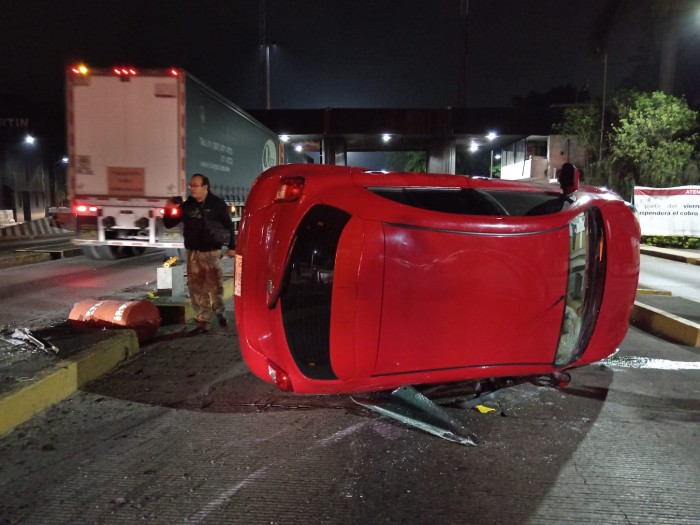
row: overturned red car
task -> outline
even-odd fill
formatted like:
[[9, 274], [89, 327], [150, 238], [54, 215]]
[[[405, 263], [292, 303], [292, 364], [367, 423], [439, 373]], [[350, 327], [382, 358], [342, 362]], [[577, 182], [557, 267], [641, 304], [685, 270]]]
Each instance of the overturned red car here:
[[437, 174], [373, 172], [351, 167], [319, 165], [287, 165], [270, 168], [255, 181], [247, 200], [237, 242], [234, 296], [236, 321], [243, 357], [254, 374], [284, 390], [305, 393], [353, 393], [389, 390], [403, 386], [492, 378], [551, 374], [600, 360], [614, 352], [626, 333], [637, 286], [639, 267], [639, 226], [632, 210], [618, 195], [600, 188], [579, 187], [574, 177], [563, 185]]

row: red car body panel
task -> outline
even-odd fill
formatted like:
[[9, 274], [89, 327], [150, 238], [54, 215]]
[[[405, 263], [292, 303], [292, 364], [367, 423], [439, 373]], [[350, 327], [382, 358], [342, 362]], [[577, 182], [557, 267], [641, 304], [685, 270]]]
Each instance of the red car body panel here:
[[[390, 389], [405, 385], [551, 373], [602, 359], [613, 352], [626, 333], [639, 271], [639, 225], [624, 201], [612, 193], [590, 187], [577, 191], [571, 204], [553, 213], [512, 215], [491, 210], [474, 213], [442, 210], [443, 202], [412, 205], [403, 194], [434, 197], [478, 194], [477, 206], [491, 206], [489, 195], [507, 196], [512, 210], [533, 199], [557, 200], [559, 187], [451, 175], [375, 173], [356, 168], [312, 165], [289, 165], [272, 168], [257, 178], [248, 198], [238, 238], [234, 303], [242, 355], [255, 376], [284, 388], [303, 393], [350, 393]], [[565, 363], [554, 364], [567, 316], [576, 310], [584, 344]], [[281, 184], [291, 178], [304, 182], [300, 194], [289, 200], [276, 201]], [[577, 278], [589, 299], [580, 298], [569, 309], [566, 297]], [[593, 239], [590, 246], [574, 246], [587, 238]]]

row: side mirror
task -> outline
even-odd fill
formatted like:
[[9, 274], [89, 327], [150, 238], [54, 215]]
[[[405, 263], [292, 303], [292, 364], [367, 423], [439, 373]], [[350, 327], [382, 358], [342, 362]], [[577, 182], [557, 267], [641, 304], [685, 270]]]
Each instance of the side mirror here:
[[562, 167], [558, 179], [564, 195], [569, 195], [578, 190], [580, 182], [580, 170], [570, 163], [565, 163]]

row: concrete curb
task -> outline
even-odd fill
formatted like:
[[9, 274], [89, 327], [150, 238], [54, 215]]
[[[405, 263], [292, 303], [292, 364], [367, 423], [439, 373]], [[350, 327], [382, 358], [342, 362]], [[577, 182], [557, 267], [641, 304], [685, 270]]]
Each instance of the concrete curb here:
[[685, 345], [700, 348], [700, 324], [679, 317], [635, 300], [631, 317], [632, 323], [637, 327], [653, 334], [658, 334]]
[[638, 295], [653, 295], [672, 296], [672, 292], [666, 290], [644, 289], [638, 289], [637, 292]]
[[0, 257], [0, 269], [10, 268], [25, 265], [48, 261], [52, 260], [52, 257], [50, 253], [41, 253], [38, 252], [34, 253], [23, 253], [19, 255], [13, 255], [6, 257]]
[[135, 330], [115, 330], [105, 339], [94, 344], [75, 355], [59, 362], [49, 369], [40, 373], [29, 382], [14, 390], [0, 396], [0, 435], [3, 435], [47, 408], [71, 395], [88, 382], [95, 380], [126, 359], [140, 351]]
[[687, 252], [669, 249], [659, 249], [649, 246], [640, 246], [640, 254], [648, 255], [684, 263], [696, 265], [700, 265], [700, 255], [695, 255], [696, 252]]

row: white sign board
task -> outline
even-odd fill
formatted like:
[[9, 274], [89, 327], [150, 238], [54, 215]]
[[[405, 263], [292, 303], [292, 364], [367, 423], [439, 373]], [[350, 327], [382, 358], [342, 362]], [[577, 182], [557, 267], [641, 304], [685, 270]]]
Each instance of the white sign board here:
[[691, 236], [700, 237], [700, 186], [684, 186], [669, 188], [655, 188], [634, 186], [634, 204], [637, 210], [641, 229], [641, 234], [647, 236], [653, 235], [674, 236]]

